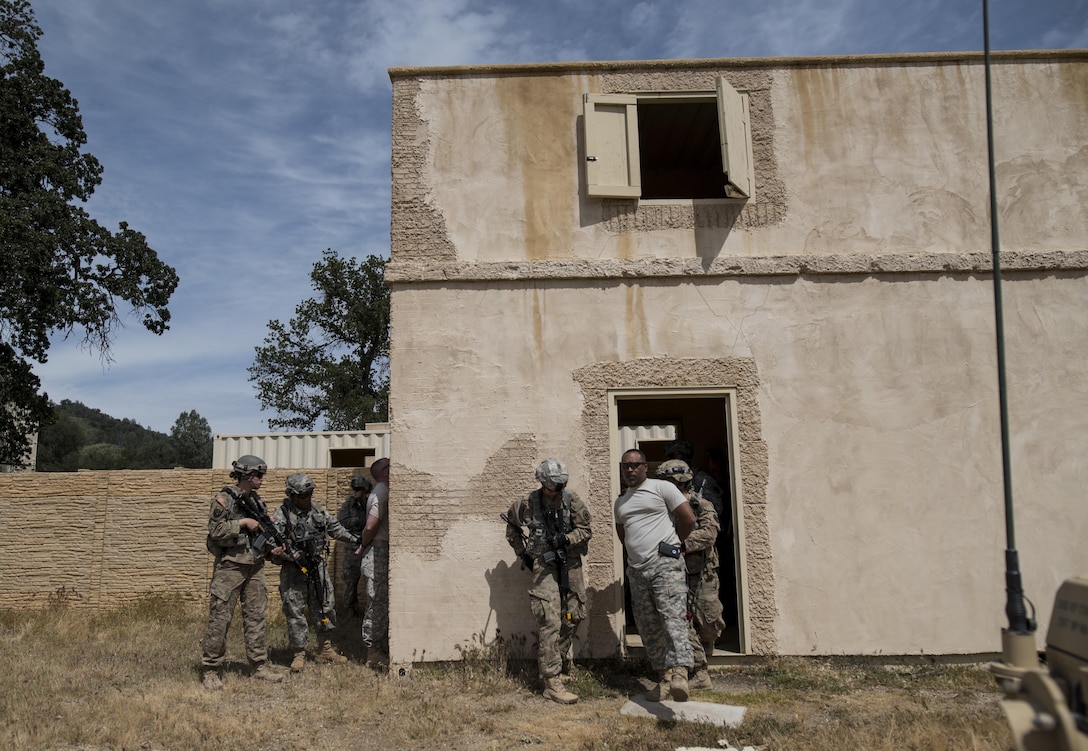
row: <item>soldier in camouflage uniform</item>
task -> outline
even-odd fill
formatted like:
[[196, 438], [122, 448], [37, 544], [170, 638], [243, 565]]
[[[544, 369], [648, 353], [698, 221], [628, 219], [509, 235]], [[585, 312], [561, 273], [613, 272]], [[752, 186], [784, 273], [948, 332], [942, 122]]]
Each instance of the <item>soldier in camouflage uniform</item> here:
[[221, 667], [225, 658], [227, 633], [236, 604], [241, 601], [245, 649], [255, 677], [275, 682], [282, 681], [283, 676], [268, 667], [265, 634], [267, 595], [264, 567], [266, 551], [254, 549], [253, 540], [259, 533], [259, 523], [245, 514], [239, 502], [244, 498], [255, 503], [262, 513], [266, 513], [266, 507], [257, 494], [268, 466], [258, 456], [246, 455], [232, 463], [231, 477], [237, 483], [232, 487], [225, 487], [212, 501], [209, 513], [207, 545], [216, 558], [209, 588], [209, 618], [202, 641], [202, 680], [204, 687], [213, 690], [222, 688]]
[[680, 545], [695, 528], [696, 520], [688, 500], [672, 483], [647, 477], [648, 462], [642, 450], [632, 449], [623, 454], [620, 469], [626, 491], [615, 500], [614, 513], [617, 534], [627, 553], [626, 579], [630, 587], [633, 614], [648, 657], [660, 677], [659, 683], [646, 697], [652, 701], [661, 701], [671, 697], [679, 702], [688, 699], [688, 671], [693, 665], [693, 657], [688, 635], [686, 574]]
[[545, 687], [543, 693], [545, 697], [562, 704], [574, 704], [579, 698], [564, 687], [560, 673], [569, 673], [573, 657], [573, 638], [578, 625], [585, 617], [586, 595], [582, 564], [592, 532], [590, 514], [578, 495], [567, 489], [568, 473], [563, 462], [549, 457], [536, 469], [536, 478], [542, 486], [512, 505], [507, 516], [506, 539], [532, 575], [532, 587], [529, 592], [530, 605], [539, 630], [538, 670]]
[[[350, 532], [358, 536], [362, 534], [367, 518], [367, 498], [372, 488], [372, 482], [365, 476], [358, 475], [351, 478], [351, 494], [338, 511], [337, 520]], [[341, 545], [341, 575], [344, 582], [343, 600], [346, 607], [352, 614], [358, 611], [358, 588], [361, 572], [361, 562], [354, 546]]]
[[296, 674], [304, 669], [309, 631], [307, 615], [314, 621], [317, 634], [316, 660], [340, 664], [347, 661], [329, 641], [328, 633], [335, 628], [334, 593], [325, 560], [329, 536], [356, 546], [359, 538], [347, 530], [321, 506], [311, 501], [315, 483], [306, 473], [294, 473], [286, 478], [286, 497], [273, 516], [273, 523], [288, 542], [288, 548], [282, 557], [286, 562], [281, 566], [279, 592], [287, 623], [289, 647], [295, 652], [289, 669]]
[[665, 449], [666, 460], [683, 460], [690, 468], [693, 476], [691, 486], [692, 491], [698, 494], [701, 499], [710, 501], [720, 522], [725, 514], [723, 490], [714, 477], [708, 472], [698, 468], [694, 464], [694, 448], [690, 442], [681, 440], [668, 444]]
[[693, 652], [694, 664], [689, 680], [689, 689], [711, 689], [713, 685], [707, 670], [708, 656], [713, 654], [714, 645], [725, 626], [722, 606], [719, 598], [718, 561], [716, 542], [720, 528], [717, 515], [710, 503], [692, 490], [693, 471], [683, 460], [668, 460], [660, 465], [656, 472], [656, 477], [672, 482], [688, 498], [696, 517], [696, 529], [684, 540], [684, 555], [688, 587], [689, 637]]

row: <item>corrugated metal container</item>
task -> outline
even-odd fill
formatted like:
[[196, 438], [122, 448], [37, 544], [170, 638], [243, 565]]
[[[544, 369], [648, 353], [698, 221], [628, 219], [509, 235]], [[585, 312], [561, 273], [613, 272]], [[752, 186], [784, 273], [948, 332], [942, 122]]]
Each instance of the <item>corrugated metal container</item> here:
[[365, 431], [302, 432], [237, 435], [215, 435], [213, 446], [213, 469], [230, 469], [232, 461], [246, 454], [256, 455], [264, 460], [270, 468], [320, 468], [369, 466], [375, 459], [389, 456], [389, 423], [367, 424]]
[[676, 440], [677, 428], [676, 424], [664, 424], [662, 425], [625, 425], [619, 426], [620, 444], [623, 450], [639, 447], [644, 442], [663, 442]]

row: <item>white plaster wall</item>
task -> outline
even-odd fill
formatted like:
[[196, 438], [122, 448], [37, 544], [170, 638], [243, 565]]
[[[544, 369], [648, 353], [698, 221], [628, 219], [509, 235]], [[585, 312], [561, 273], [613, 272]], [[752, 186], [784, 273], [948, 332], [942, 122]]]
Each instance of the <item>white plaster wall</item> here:
[[[790, 192], [790, 218], [773, 242], [789, 254], [990, 251], [990, 235], [984, 73], [982, 65], [930, 65], [784, 69], [774, 74], [775, 152], [780, 175]], [[993, 66], [995, 153], [1003, 250], [1083, 248], [1088, 228], [1088, 126], [1088, 66], [1036, 61], [998, 63]]]
[[[559, 76], [437, 78], [424, 81], [418, 105], [429, 138], [428, 185], [461, 262], [560, 258], [603, 259], [646, 257], [689, 258], [714, 252], [740, 256], [813, 254], [822, 255], [989, 251], [990, 236], [983, 67], [977, 63], [922, 63], [907, 66], [886, 64], [771, 68], [768, 85], [769, 106], [753, 115], [753, 129], [762, 140], [773, 133], [773, 148], [757, 156], [757, 198], [748, 209], [771, 202], [781, 204], [782, 221], [731, 232], [726, 228], [700, 229], [697, 248], [692, 227], [633, 233], [617, 232], [603, 220], [600, 200], [584, 197], [580, 135], [583, 93], [608, 91], [609, 78], [601, 73]], [[1088, 228], [1088, 66], [1069, 61], [1002, 61], [994, 64], [995, 145], [1004, 249], [1083, 249]], [[663, 82], [675, 87], [713, 90], [712, 77], [706, 72]], [[786, 193], [769, 197], [768, 172], [776, 172]], [[728, 72], [742, 89], [751, 72]], [[643, 202], [641, 211], [676, 202]]]
[[[577, 462], [581, 398], [570, 374], [577, 367], [603, 360], [630, 360], [649, 355], [754, 357], [759, 369], [764, 438], [770, 450], [767, 502], [778, 610], [777, 637], [782, 653], [966, 653], [995, 651], [1003, 616], [1003, 525], [992, 301], [987, 281], [939, 278], [904, 282], [869, 279], [848, 283], [823, 282], [579, 285], [548, 289], [504, 285], [487, 291], [433, 288], [405, 291], [394, 298], [401, 335], [392, 378], [412, 400], [393, 402], [396, 461], [437, 473], [449, 488], [469, 487], [508, 434], [532, 428], [541, 443], [573, 460], [571, 486], [585, 487], [587, 470]], [[1086, 469], [1081, 449], [1088, 432], [1083, 406], [1088, 388], [1088, 325], [1082, 312], [1088, 280], [1027, 279], [1006, 281], [1011, 402], [1026, 583], [1042, 609], [1061, 577], [1088, 569], [1088, 553], [1081, 545], [1088, 523], [1079, 511]], [[495, 570], [516, 565], [494, 520], [470, 520], [446, 531], [440, 557], [429, 564], [413, 560], [397, 578], [431, 609], [438, 598], [443, 608], [429, 620], [413, 615], [398, 625], [408, 643], [437, 636], [451, 644], [487, 629]], [[468, 439], [455, 451], [435, 452], [432, 438], [454, 432]], [[610, 520], [596, 518], [594, 545], [615, 545]], [[449, 365], [439, 370], [407, 367], [413, 351]], [[466, 565], [478, 569], [470, 583], [437, 576]], [[513, 571], [499, 570], [502, 592], [520, 597]]]

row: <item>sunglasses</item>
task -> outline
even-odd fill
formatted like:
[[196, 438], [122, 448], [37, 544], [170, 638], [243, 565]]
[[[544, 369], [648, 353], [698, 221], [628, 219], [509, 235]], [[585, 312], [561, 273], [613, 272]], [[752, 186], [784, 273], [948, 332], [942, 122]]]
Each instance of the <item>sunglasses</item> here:
[[647, 462], [621, 462], [620, 465], [621, 469], [636, 469], [647, 464]]

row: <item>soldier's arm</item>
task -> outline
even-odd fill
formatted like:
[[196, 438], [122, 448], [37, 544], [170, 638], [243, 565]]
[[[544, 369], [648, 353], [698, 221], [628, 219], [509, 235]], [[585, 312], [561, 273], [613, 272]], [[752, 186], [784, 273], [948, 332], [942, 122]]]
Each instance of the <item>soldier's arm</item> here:
[[225, 493], [220, 493], [212, 500], [209, 512], [208, 531], [212, 540], [221, 541], [237, 538], [242, 530], [239, 520], [230, 520], [228, 511], [229, 500]]
[[360, 538], [347, 529], [338, 519], [333, 517], [325, 510], [324, 514], [326, 518], [326, 529], [327, 533], [331, 538], [354, 545], [359, 543]]
[[700, 511], [696, 520], [696, 527], [684, 541], [684, 549], [688, 552], [695, 552], [708, 549], [715, 545], [720, 529], [716, 513], [711, 505], [704, 500], [700, 505]]
[[522, 520], [518, 516], [518, 509], [525, 506], [525, 501], [513, 503], [506, 514], [508, 521], [505, 527], [505, 536], [508, 543], [517, 555], [521, 556], [525, 552], [524, 535], [521, 525]]
[[576, 546], [581, 545], [589, 541], [592, 535], [590, 512], [577, 494], [572, 493], [571, 510], [572, 531], [567, 534], [568, 541], [570, 546]]
[[695, 528], [696, 524], [696, 520], [689, 502], [685, 501], [681, 505], [676, 508], [673, 513], [676, 531], [678, 536], [683, 543]]

